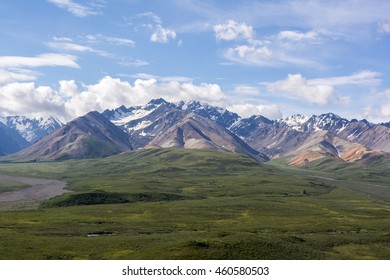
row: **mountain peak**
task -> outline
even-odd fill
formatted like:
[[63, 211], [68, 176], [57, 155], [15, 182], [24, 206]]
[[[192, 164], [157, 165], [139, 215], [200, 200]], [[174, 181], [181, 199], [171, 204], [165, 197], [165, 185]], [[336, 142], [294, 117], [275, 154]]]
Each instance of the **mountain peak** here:
[[235, 113], [231, 112], [224, 108], [210, 105], [206, 103], [201, 102], [194, 100], [190, 101], [181, 101], [176, 103], [176, 107], [187, 112], [193, 112], [201, 116], [214, 121], [225, 128], [229, 128], [241, 118]]
[[158, 99], [153, 99], [150, 101], [149, 101], [148, 105], [155, 105], [168, 104], [168, 102], [162, 98], [156, 98]]
[[290, 127], [294, 130], [298, 131], [302, 131], [304, 130], [303, 125], [312, 117], [305, 116], [300, 114], [296, 114], [282, 119], [281, 118], [278, 122], [282, 124], [286, 125]]

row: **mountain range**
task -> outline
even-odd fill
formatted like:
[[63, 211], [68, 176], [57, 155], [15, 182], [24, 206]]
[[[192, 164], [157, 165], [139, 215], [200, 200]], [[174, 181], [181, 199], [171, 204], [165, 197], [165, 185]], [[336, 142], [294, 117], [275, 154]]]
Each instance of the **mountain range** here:
[[91, 112], [64, 125], [55, 118], [46, 118], [30, 119], [22, 116], [6, 117], [0, 118], [0, 155], [7, 155], [14, 160], [48, 160], [78, 158], [100, 157], [138, 149], [175, 147], [193, 149], [212, 149], [221, 151], [245, 154], [260, 161], [266, 161], [276, 158], [286, 158], [290, 164], [300, 166], [320, 158], [331, 157], [350, 162], [363, 161], [378, 157], [388, 157], [390, 152], [390, 123], [375, 124], [364, 120], [348, 120], [332, 113], [310, 116], [296, 115], [277, 120], [270, 120], [263, 116], [254, 116], [247, 118], [242, 118], [236, 114], [225, 109], [196, 101], [172, 103], [161, 99], [155, 99], [143, 106], [121, 107], [101, 112]]

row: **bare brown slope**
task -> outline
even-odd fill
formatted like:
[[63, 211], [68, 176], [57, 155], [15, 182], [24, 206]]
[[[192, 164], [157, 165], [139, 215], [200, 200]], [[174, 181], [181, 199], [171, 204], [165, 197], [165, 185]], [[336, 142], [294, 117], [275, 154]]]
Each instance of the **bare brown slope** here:
[[128, 139], [128, 135], [97, 112], [91, 112], [83, 116], [78, 118], [70, 122], [60, 129], [45, 137], [30, 147], [14, 155], [12, 158], [16, 160], [43, 160], [98, 157], [106, 156], [118, 153], [123, 151], [132, 150], [132, 146]]
[[195, 114], [196, 113], [188, 113], [183, 119], [163, 133], [156, 137], [150, 144], [162, 147], [178, 147], [192, 149], [212, 149], [237, 153], [241, 153], [250, 155], [264, 161], [269, 159], [266, 156], [253, 149], [231, 132], [210, 120]]

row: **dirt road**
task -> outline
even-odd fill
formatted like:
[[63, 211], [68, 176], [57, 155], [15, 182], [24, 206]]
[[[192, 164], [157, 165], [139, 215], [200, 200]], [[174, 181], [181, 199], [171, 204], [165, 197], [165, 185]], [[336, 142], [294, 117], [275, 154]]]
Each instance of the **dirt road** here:
[[66, 182], [55, 180], [11, 176], [0, 174], [0, 181], [3, 180], [12, 181], [24, 184], [30, 185], [31, 187], [24, 189], [9, 192], [1, 193], [0, 196], [0, 211], [8, 210], [13, 209], [22, 209], [29, 208], [35, 205], [40, 201], [51, 198], [55, 196], [60, 195], [68, 191], [64, 189]]

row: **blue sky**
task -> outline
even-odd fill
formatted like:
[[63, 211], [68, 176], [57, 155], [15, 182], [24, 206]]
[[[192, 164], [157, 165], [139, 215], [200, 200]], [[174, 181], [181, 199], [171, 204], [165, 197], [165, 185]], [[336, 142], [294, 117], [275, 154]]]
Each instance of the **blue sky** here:
[[385, 0], [307, 1], [278, 1], [246, 0], [242, 1], [148, 0], [139, 1], [133, 0], [38, 0], [34, 1], [2, 0], [0, 6], [0, 115], [54, 115], [65, 121], [95, 110], [144, 104], [153, 98], [162, 97], [170, 101], [199, 100], [234, 111], [244, 117], [259, 113], [273, 119], [299, 113], [307, 115], [333, 112], [347, 118], [367, 119], [373, 122], [390, 121], [390, 2]]

